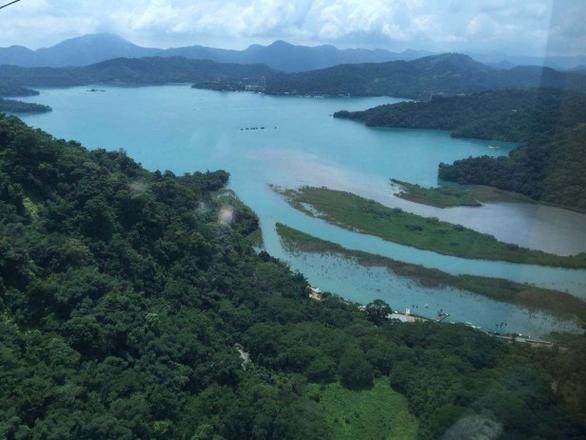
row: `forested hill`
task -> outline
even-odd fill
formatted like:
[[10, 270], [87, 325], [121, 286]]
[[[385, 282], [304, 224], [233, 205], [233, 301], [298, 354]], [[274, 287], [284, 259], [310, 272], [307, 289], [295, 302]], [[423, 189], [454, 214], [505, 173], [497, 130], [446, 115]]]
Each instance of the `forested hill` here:
[[562, 90], [550, 89], [513, 90], [513, 89], [482, 92], [469, 95], [448, 97], [436, 96], [428, 102], [403, 102], [395, 104], [378, 106], [364, 111], [352, 112], [342, 111], [335, 113], [333, 117], [359, 120], [369, 126], [411, 128], [421, 128], [451, 130], [452, 136], [491, 139], [516, 142], [534, 141], [551, 139], [558, 130], [575, 127], [578, 123], [586, 122], [586, 95], [569, 94]]
[[12, 84], [10, 83], [4, 82], [0, 84], [0, 97], [18, 97], [31, 96], [35, 96], [40, 95], [38, 91], [23, 87]]
[[486, 185], [523, 194], [536, 200], [579, 210], [586, 211], [586, 144], [586, 96], [553, 89], [535, 89], [531, 90], [509, 90], [491, 91], [463, 96], [435, 97], [430, 102], [405, 102], [377, 107], [361, 112], [338, 111], [334, 116], [362, 121], [370, 126], [441, 129], [450, 130], [452, 136], [490, 139], [519, 142], [520, 146], [507, 157], [491, 158], [487, 156], [460, 160], [452, 164], [440, 164], [439, 175], [440, 179], [466, 184]]
[[438, 94], [452, 95], [465, 94], [494, 89], [513, 88], [547, 87], [586, 92], [586, 74], [561, 72], [549, 68], [533, 67], [517, 67], [510, 69], [498, 70], [477, 62], [465, 55], [457, 54], [444, 54], [421, 58], [411, 61], [398, 61], [374, 64], [341, 65], [326, 69], [294, 74], [277, 76], [270, 81], [267, 87], [267, 93], [276, 94], [289, 94], [373, 96], [392, 96], [428, 100], [432, 96]]
[[[223, 190], [229, 175], [221, 171], [183, 175], [146, 171], [122, 152], [88, 151], [76, 143], [57, 140], [10, 117], [0, 116], [0, 376], [0, 436], [9, 440], [20, 439], [332, 439], [334, 430], [364, 423], [351, 408], [345, 421], [327, 417], [330, 402], [319, 394], [342, 383], [349, 401], [370, 389], [376, 376], [376, 390], [406, 395], [410, 412], [419, 419], [418, 439], [438, 439], [447, 431], [455, 439], [491, 426], [506, 438], [584, 439], [584, 369], [580, 361], [586, 351], [585, 337], [576, 337], [567, 350], [558, 352], [502, 343], [476, 330], [457, 325], [395, 323], [380, 318], [389, 310], [381, 303], [370, 304], [365, 311], [327, 294], [322, 302], [308, 300], [306, 281], [264, 252], [257, 255], [246, 237], [257, 230], [257, 218], [230, 193]], [[403, 429], [383, 419], [368, 426], [376, 438], [386, 438]], [[219, 221], [219, 209], [234, 209], [233, 222]], [[250, 353], [250, 361], [241, 358], [237, 349]]]
[[518, 192], [539, 201], [586, 212], [586, 140], [586, 124], [583, 123], [574, 128], [561, 130], [551, 140], [545, 141], [531, 140], [512, 151], [508, 157], [491, 158], [487, 156], [459, 160], [451, 164], [440, 164], [439, 177], [444, 180], [467, 184], [487, 185], [510, 191]]
[[11, 82], [18, 85], [33, 87], [63, 87], [94, 84], [150, 84], [183, 83], [218, 80], [231, 81], [239, 81], [245, 78], [252, 80], [275, 74], [275, 71], [264, 65], [221, 64], [206, 60], [192, 60], [180, 57], [173, 57], [163, 58], [153, 57], [140, 59], [120, 58], [106, 61], [86, 67], [52, 68], [45, 67], [31, 68], [12, 66], [0, 66], [0, 82]]
[[0, 112], [14, 113], [37, 112], [44, 112], [51, 111], [51, 107], [33, 103], [28, 103], [10, 99], [4, 99], [4, 97], [11, 97], [34, 96], [40, 94], [37, 91], [9, 83], [2, 83], [0, 86]]
[[51, 107], [39, 104], [33, 103], [24, 102], [11, 99], [6, 99], [0, 98], [0, 112], [11, 113], [42, 113], [51, 111]]
[[355, 64], [340, 65], [326, 69], [290, 74], [282, 73], [260, 64], [254, 65], [224, 64], [203, 60], [191, 60], [179, 57], [130, 59], [120, 58], [84, 67], [58, 68], [26, 68], [11, 66], [0, 66], [0, 81], [13, 83], [22, 86], [71, 86], [101, 83], [108, 84], [158, 84], [184, 82], [194, 83], [196, 87], [232, 90], [245, 90], [250, 85], [267, 94], [314, 95], [393, 96], [428, 100], [431, 96], [439, 94], [451, 95], [506, 88], [547, 87], [586, 92], [586, 75], [538, 67], [519, 67], [508, 70], [495, 69], [479, 63], [464, 55], [454, 54], [445, 54], [421, 58], [411, 61], [396, 61], [385, 63]]

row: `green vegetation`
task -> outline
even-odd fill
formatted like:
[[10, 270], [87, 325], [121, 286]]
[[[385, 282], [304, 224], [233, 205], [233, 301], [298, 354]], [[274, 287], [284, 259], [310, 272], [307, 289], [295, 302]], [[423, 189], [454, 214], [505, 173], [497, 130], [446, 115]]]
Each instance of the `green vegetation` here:
[[390, 96], [426, 100], [435, 95], [448, 95], [467, 94], [494, 89], [545, 87], [581, 92], [586, 91], [586, 76], [577, 73], [559, 72], [552, 69], [536, 67], [520, 67], [509, 69], [495, 69], [475, 61], [466, 55], [451, 53], [425, 57], [410, 61], [395, 61], [384, 63], [354, 64], [340, 65], [324, 69], [285, 75], [276, 75], [267, 80], [267, 93], [276, 94], [378, 96]]
[[[578, 268], [586, 268], [586, 253], [568, 257], [554, 255], [539, 251], [522, 248], [516, 245], [500, 242], [490, 235], [477, 232], [462, 226], [440, 221], [436, 218], [428, 218], [405, 212], [397, 208], [389, 208], [375, 201], [363, 198], [351, 193], [333, 190], [326, 188], [304, 187], [297, 190], [278, 190], [292, 206], [314, 217], [316, 209], [320, 217], [329, 222], [348, 229], [380, 237], [386, 240], [447, 255], [478, 259], [501, 260], [519, 263]], [[313, 208], [308, 210], [307, 205]]]
[[35, 96], [40, 95], [38, 91], [23, 87], [14, 85], [9, 83], [2, 83], [0, 86], [0, 97], [16, 97], [31, 96]]
[[124, 84], [128, 85], [180, 83], [216, 81], [220, 78], [224, 81], [239, 81], [245, 79], [252, 80], [277, 73], [264, 65], [252, 64], [248, 65], [216, 63], [208, 60], [196, 60], [179, 57], [171, 57], [163, 58], [151, 57], [134, 59], [124, 58], [118, 58], [83, 67], [66, 67], [58, 68], [42, 67], [30, 68], [14, 66], [0, 66], [0, 82], [6, 82], [20, 86], [39, 87], [64, 87], [99, 84]]
[[428, 188], [391, 178], [391, 182], [399, 186], [401, 191], [395, 195], [403, 199], [418, 203], [441, 208], [460, 206], [480, 207], [483, 202], [495, 202], [499, 201], [510, 202], [515, 202], [534, 203], [533, 200], [520, 194], [504, 191], [493, 187], [477, 185], [454, 186], [443, 186], [435, 188]]
[[517, 305], [533, 310], [537, 310], [552, 314], [564, 319], [579, 319], [582, 323], [586, 323], [586, 302], [567, 293], [558, 291], [540, 288], [526, 284], [517, 283], [503, 279], [469, 275], [452, 275], [448, 273], [418, 265], [401, 262], [393, 259], [360, 251], [346, 249], [338, 244], [323, 240], [281, 224], [277, 224], [277, 230], [285, 246], [293, 252], [327, 253], [334, 254], [353, 259], [360, 264], [367, 267], [377, 266], [387, 268], [397, 275], [410, 278], [427, 287], [451, 286], [456, 288], [485, 296], [492, 299]]
[[4, 99], [0, 98], [0, 112], [13, 113], [40, 113], [47, 112], [51, 111], [51, 107], [44, 105], [34, 103], [30, 103], [14, 100], [8, 99]]
[[[572, 364], [570, 354], [507, 344], [463, 326], [385, 322], [377, 325], [355, 306], [329, 294], [320, 302], [309, 300], [306, 280], [266, 253], [256, 254], [246, 238], [258, 228], [255, 215], [223, 190], [229, 175], [221, 171], [177, 176], [170, 172], [147, 172], [122, 152], [88, 151], [76, 143], [57, 140], [12, 118], [0, 115], [0, 437], [8, 439], [169, 439], [260, 440], [335, 439], [334, 429], [309, 391], [315, 383], [342, 384], [355, 394], [387, 384], [406, 397], [410, 413], [419, 419], [418, 440], [440, 438], [458, 419], [486, 414], [501, 425], [506, 438], [582, 439], [586, 431], [579, 409], [584, 405], [583, 365]], [[219, 213], [228, 203], [234, 211], [230, 222], [222, 222]], [[574, 391], [557, 396], [550, 385], [555, 378], [561, 389]], [[236, 344], [251, 355], [244, 369]]]
[[406, 399], [398, 393], [394, 391], [382, 380], [376, 380], [371, 389], [354, 392], [347, 389], [336, 383], [321, 385], [312, 385], [308, 388], [309, 394], [318, 404], [318, 409], [322, 411], [327, 425], [331, 427], [335, 440], [371, 440], [375, 439], [402, 440], [413, 440], [417, 438], [417, 419], [409, 413]]
[[[441, 164], [439, 174], [440, 179], [466, 184], [486, 185], [522, 194], [536, 200], [580, 210], [586, 210], [586, 184], [583, 173], [586, 141], [586, 97], [553, 90], [540, 89], [536, 90], [510, 90], [485, 92], [467, 96], [437, 97], [428, 102], [412, 102], [381, 106], [361, 112], [337, 112], [336, 117], [360, 120], [371, 126], [450, 129], [453, 136], [518, 141], [523, 143], [507, 157], [492, 158], [487, 156], [456, 161], [453, 165]], [[436, 196], [419, 192], [418, 196]]]
[[259, 228], [250, 234], [247, 238], [250, 243], [254, 248], [261, 249], [264, 247], [262, 232]]
[[532, 89], [530, 90], [503, 90], [489, 91], [463, 96], [436, 96], [428, 102], [405, 102], [375, 107], [364, 111], [354, 112], [341, 111], [334, 114], [335, 117], [359, 120], [370, 126], [408, 128], [420, 128], [450, 130], [452, 136], [517, 142], [540, 141], [551, 139], [557, 131], [563, 128], [573, 127], [580, 122], [586, 122], [586, 96], [569, 94], [561, 90], [547, 89]]
[[428, 100], [433, 95], [450, 95], [479, 92], [492, 89], [546, 87], [582, 92], [586, 91], [586, 76], [573, 72], [559, 72], [552, 69], [536, 67], [529, 68], [495, 69], [477, 62], [465, 55], [451, 53], [426, 57], [410, 61], [395, 61], [384, 63], [345, 64], [324, 69], [288, 74], [277, 71], [261, 64], [239, 64], [217, 63], [206, 60], [195, 60], [178, 57], [154, 57], [134, 59], [119, 58], [83, 67], [69, 67], [51, 68], [43, 67], [27, 68], [12, 66], [0, 66], [0, 81], [22, 86], [50, 86], [55, 87], [85, 85], [101, 83], [124, 84], [157, 84], [179, 82], [192, 82], [196, 87], [226, 90], [242, 90], [248, 85], [263, 85], [257, 89], [272, 95], [391, 96]]
[[0, 113], [4, 112], [11, 113], [42, 112], [47, 112], [52, 110], [48, 106], [31, 103], [27, 103], [10, 99], [3, 99], [6, 97], [35, 96], [39, 94], [37, 91], [23, 87], [14, 85], [10, 83], [2, 83], [0, 86]]
[[523, 194], [538, 201], [584, 212], [586, 208], [586, 152], [586, 124], [580, 124], [576, 128], [563, 130], [552, 140], [544, 143], [532, 142], [522, 145], [510, 153], [509, 157], [490, 158], [486, 156], [459, 160], [450, 165], [440, 164], [439, 177], [444, 180], [464, 184], [487, 185]]
[[518, 193], [538, 201], [586, 212], [586, 175], [583, 171], [586, 166], [586, 97], [559, 90], [536, 89], [532, 90], [511, 90], [489, 91], [465, 96], [435, 97], [428, 102], [407, 102], [376, 107], [362, 112], [337, 112], [335, 117], [359, 120], [371, 126], [444, 129], [451, 131], [452, 136], [502, 140], [520, 142], [520, 146], [511, 152], [509, 156], [495, 158], [486, 156], [459, 160], [452, 164], [441, 164], [439, 170], [440, 179], [464, 184], [490, 186], [503, 190]]

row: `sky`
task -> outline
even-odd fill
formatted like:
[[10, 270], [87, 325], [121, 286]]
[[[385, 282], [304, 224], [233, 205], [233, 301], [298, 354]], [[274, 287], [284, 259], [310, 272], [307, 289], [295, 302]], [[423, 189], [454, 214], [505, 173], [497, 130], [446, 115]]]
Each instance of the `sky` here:
[[[494, 53], [510, 55], [586, 55], [586, 0], [22, 0], [16, 4], [0, 10], [0, 46], [23, 45], [31, 48], [46, 47], [65, 39], [89, 33], [104, 32], [117, 34], [138, 44], [154, 47], [168, 47], [198, 44], [229, 48], [242, 48], [254, 43], [267, 44], [279, 38], [297, 44], [333, 44], [339, 47], [362, 47], [394, 50], [415, 49], [419, 50]], [[2, 5], [10, 0], [0, 0]]]

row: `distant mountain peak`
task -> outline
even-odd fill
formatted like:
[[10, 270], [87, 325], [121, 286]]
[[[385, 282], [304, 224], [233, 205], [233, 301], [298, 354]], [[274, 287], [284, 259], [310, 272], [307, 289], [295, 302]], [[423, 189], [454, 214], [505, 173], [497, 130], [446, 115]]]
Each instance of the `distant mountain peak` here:
[[95, 33], [85, 34], [80, 36], [71, 38], [70, 40], [73, 39], [110, 39], [122, 41], [128, 41], [121, 36], [117, 34], [105, 32], [97, 32]]
[[65, 40], [51, 48], [59, 48], [71, 46], [73, 47], [77, 46], [81, 46], [85, 47], [89, 46], [93, 46], [98, 50], [104, 47], [140, 47], [118, 35], [106, 33], [96, 33], [94, 34], [89, 34]]
[[283, 40], [275, 40], [274, 42], [267, 46], [267, 47], [276, 48], [289, 48], [296, 47], [296, 46], [290, 43]]
[[56, 47], [61, 45], [81, 42], [94, 43], [109, 42], [125, 43], [132, 44], [129, 41], [118, 35], [109, 33], [94, 33], [90, 34], [87, 34], [67, 39], [53, 46]]
[[443, 53], [445, 54], [433, 55], [424, 57], [414, 60], [415, 63], [422, 66], [428, 66], [429, 69], [442, 68], [446, 66], [450, 66], [455, 69], [460, 70], [477, 70], [482, 71], [493, 70], [494, 68], [486, 65], [475, 60], [468, 55], [460, 53]]
[[468, 55], [461, 53], [450, 52], [448, 53], [444, 53], [436, 55], [432, 55], [424, 58], [431, 60], [436, 61], [447, 61], [465, 63], [476, 63], [481, 64]]
[[83, 66], [97, 63], [116, 58], [139, 58], [153, 56], [167, 57], [172, 56], [181, 56], [191, 59], [207, 59], [222, 63], [253, 64], [265, 64], [274, 69], [286, 72], [299, 72], [326, 68], [341, 64], [377, 63], [399, 60], [411, 60], [422, 55], [421, 52], [413, 51], [400, 54], [381, 49], [339, 49], [331, 45], [308, 46], [292, 44], [283, 40], [277, 40], [268, 45], [252, 45], [244, 50], [228, 50], [194, 45], [167, 49], [150, 48], [138, 46], [118, 35], [109, 33], [94, 33], [67, 39], [54, 46], [33, 51], [25, 48], [0, 48], [0, 65], [7, 64], [28, 67], [58, 67]]

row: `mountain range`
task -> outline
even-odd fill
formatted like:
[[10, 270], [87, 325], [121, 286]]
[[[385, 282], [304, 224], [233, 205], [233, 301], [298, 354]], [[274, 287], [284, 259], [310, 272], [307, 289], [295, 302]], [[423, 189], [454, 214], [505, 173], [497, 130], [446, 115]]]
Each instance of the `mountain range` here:
[[0, 82], [15, 87], [61, 87], [97, 84], [117, 84], [122, 85], [180, 83], [192, 83], [196, 88], [220, 90], [251, 90], [273, 95], [387, 96], [426, 100], [437, 95], [457, 95], [499, 89], [545, 87], [584, 93], [586, 89], [586, 75], [574, 72], [562, 72], [545, 67], [532, 66], [498, 69], [475, 61], [467, 55], [457, 54], [443, 54], [425, 57], [410, 61], [392, 61], [385, 63], [344, 64], [324, 69], [295, 73], [284, 73], [262, 64], [244, 64], [222, 63], [206, 60], [196, 60], [179, 57], [118, 58], [83, 67], [34, 67], [0, 66]]
[[435, 95], [451, 95], [464, 94], [494, 89], [546, 87], [586, 93], [586, 75], [574, 72], [561, 72], [553, 69], [534, 66], [517, 67], [510, 69], [498, 69], [480, 63], [465, 55], [459, 54], [443, 54], [420, 58], [410, 61], [395, 61], [383, 63], [346, 64], [318, 70], [296, 73], [282, 73], [263, 64], [218, 63], [208, 60], [196, 60], [179, 57], [118, 58], [88, 66], [55, 68], [47, 67], [30, 68], [14, 66], [0, 66], [0, 82], [15, 87], [57, 87], [99, 84], [142, 84], [193, 83], [195, 88], [222, 90], [254, 90], [273, 95], [390, 96], [426, 100]]
[[509, 68], [517, 66], [526, 66], [528, 65], [549, 67], [558, 70], [583, 70], [586, 64], [586, 56], [582, 55], [570, 56], [556, 56], [552, 55], [542, 56], [513, 56], [495, 53], [479, 53], [476, 52], [468, 54], [476, 60], [494, 67]]
[[[85, 66], [116, 58], [169, 57], [180, 56], [193, 59], [206, 59], [223, 63], [256, 64], [265, 64], [274, 69], [289, 73], [320, 69], [342, 64], [377, 63], [401, 60], [407, 61], [434, 54], [432, 52], [419, 50], [407, 50], [400, 52], [394, 52], [382, 49], [338, 49], [331, 45], [310, 46], [294, 45], [280, 40], [266, 46], [255, 44], [243, 50], [222, 49], [196, 45], [164, 49], [139, 46], [116, 35], [100, 33], [87, 35], [66, 40], [51, 47], [32, 50], [22, 46], [13, 46], [0, 49], [0, 64], [16, 65], [26, 67], [60, 67]], [[570, 70], [586, 66], [586, 56], [510, 56], [499, 53], [467, 53], [476, 60], [494, 67], [505, 69], [521, 65], [534, 65], [545, 66], [561, 70]]]
[[314, 47], [293, 45], [283, 41], [277, 41], [267, 46], [254, 44], [243, 50], [234, 50], [213, 48], [198, 45], [165, 49], [143, 47], [134, 44], [118, 36], [109, 34], [93, 34], [66, 40], [52, 47], [33, 50], [20, 46], [0, 48], [0, 64], [28, 67], [60, 67], [85, 66], [116, 58], [169, 57], [179, 56], [191, 59], [205, 59], [223, 63], [254, 64], [265, 64], [274, 69], [286, 72], [297, 72], [324, 68], [340, 64], [375, 62], [384, 62], [401, 59], [410, 60], [431, 54], [432, 52], [408, 50], [399, 53], [380, 49], [375, 50], [363, 49], [339, 49], [330, 45], [323, 45]]
[[261, 78], [278, 74], [278, 72], [265, 65], [253, 64], [241, 64], [219, 63], [208, 60], [196, 60], [179, 57], [146, 57], [144, 58], [118, 58], [83, 67], [35, 67], [31, 68], [6, 65], [0, 67], [0, 82], [15, 87], [29, 86], [34, 87], [64, 87], [97, 84], [142, 85], [173, 83], [188, 83], [220, 80], [234, 82], [245, 80], [260, 80]]
[[488, 90], [512, 88], [552, 88], [578, 92], [586, 92], [586, 74], [575, 72], [564, 72], [541, 66], [520, 66], [508, 69], [494, 68], [478, 62], [467, 55], [452, 53], [424, 57], [410, 61], [396, 61], [383, 63], [352, 64], [335, 66], [325, 69], [277, 76], [268, 81], [265, 92], [272, 94], [378, 96], [392, 96], [425, 100], [435, 95], [452, 95], [473, 93]]

